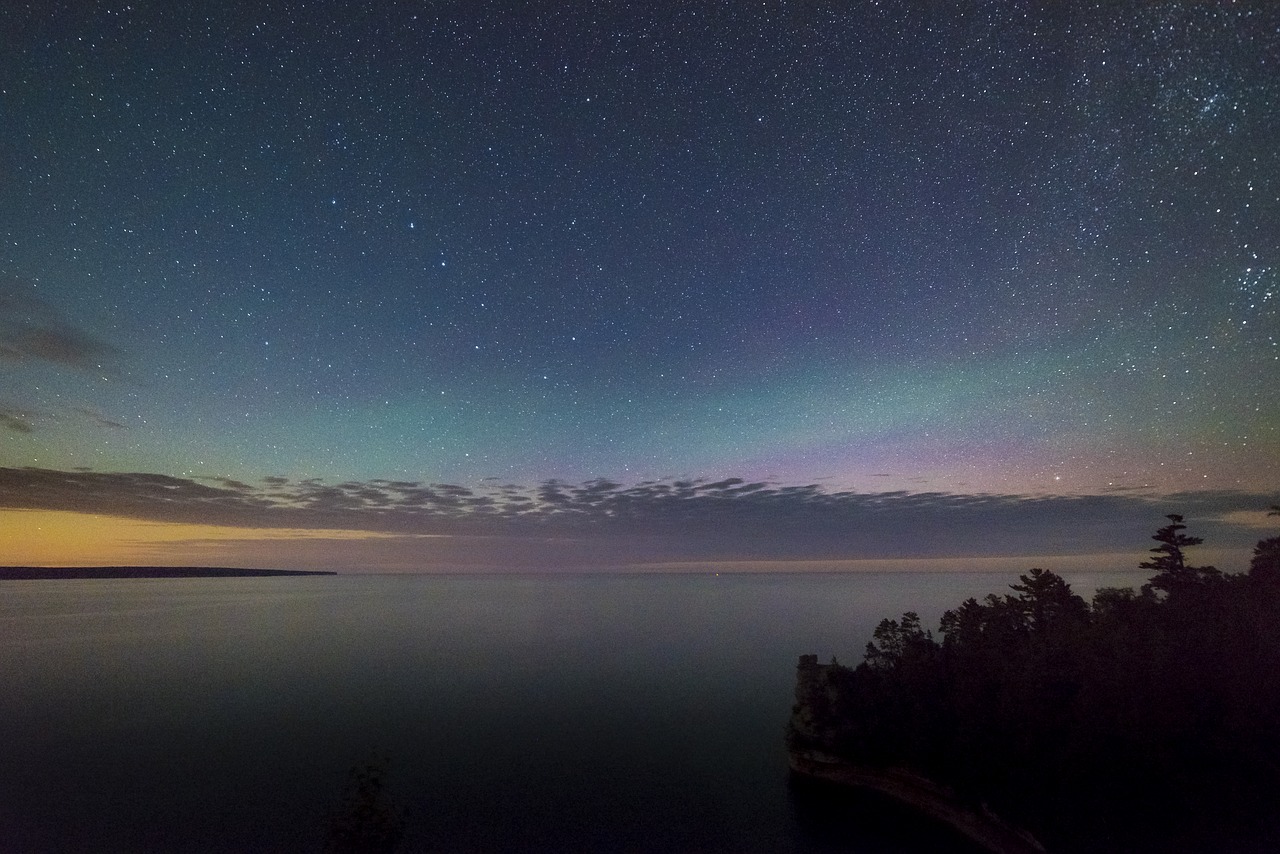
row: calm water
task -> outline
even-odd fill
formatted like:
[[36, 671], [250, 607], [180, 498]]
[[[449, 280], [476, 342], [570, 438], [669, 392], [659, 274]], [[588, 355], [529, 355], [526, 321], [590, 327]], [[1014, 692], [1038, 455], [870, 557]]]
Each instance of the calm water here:
[[[404, 851], [692, 851], [759, 852], [965, 850], [878, 807], [828, 802], [789, 787], [782, 741], [797, 655], [809, 652], [854, 663], [879, 618], [914, 608], [930, 623], [967, 596], [1005, 590], [1013, 575], [879, 574], [783, 576], [358, 576], [240, 579], [5, 582], [0, 598], [0, 851], [313, 851], [322, 845], [325, 811], [338, 800], [348, 768], [378, 752], [390, 757], [389, 790], [411, 813]], [[1077, 592], [1141, 579], [1117, 575], [1071, 578]]]

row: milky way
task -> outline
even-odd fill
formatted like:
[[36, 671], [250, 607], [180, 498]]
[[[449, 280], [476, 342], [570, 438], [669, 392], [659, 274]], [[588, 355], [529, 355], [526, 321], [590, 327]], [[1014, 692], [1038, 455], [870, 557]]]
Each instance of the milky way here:
[[1269, 3], [809, 3], [278, 3], [26, 3], [8, 12], [0, 64], [3, 109], [0, 283], [0, 465], [261, 481], [266, 477], [476, 484], [731, 477], [836, 490], [1077, 495], [1119, 490], [1271, 492], [1280, 476], [1280, 10]]

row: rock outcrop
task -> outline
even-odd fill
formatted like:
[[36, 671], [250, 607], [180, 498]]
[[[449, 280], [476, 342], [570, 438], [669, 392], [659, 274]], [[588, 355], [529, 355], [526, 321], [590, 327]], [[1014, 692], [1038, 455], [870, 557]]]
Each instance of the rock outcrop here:
[[815, 654], [800, 657], [797, 673], [796, 698], [788, 728], [789, 761], [792, 772], [807, 778], [878, 792], [908, 806], [923, 815], [942, 822], [994, 854], [1044, 854], [1045, 848], [1027, 832], [1013, 826], [982, 807], [974, 808], [964, 803], [950, 790], [907, 769], [864, 767], [843, 758], [837, 753], [841, 729], [849, 723], [839, 719], [840, 695], [839, 664], [820, 665]]

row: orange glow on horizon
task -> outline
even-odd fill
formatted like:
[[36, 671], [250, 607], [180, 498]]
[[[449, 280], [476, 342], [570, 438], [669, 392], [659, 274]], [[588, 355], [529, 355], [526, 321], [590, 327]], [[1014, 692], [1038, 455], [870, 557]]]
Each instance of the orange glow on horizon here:
[[221, 546], [255, 540], [263, 545], [323, 539], [358, 540], [382, 539], [388, 535], [365, 531], [227, 527], [222, 526], [150, 521], [68, 511], [0, 510], [0, 563], [7, 565], [42, 566], [87, 566], [142, 565], [158, 563], [180, 565], [216, 565], [226, 560], [226, 553]]

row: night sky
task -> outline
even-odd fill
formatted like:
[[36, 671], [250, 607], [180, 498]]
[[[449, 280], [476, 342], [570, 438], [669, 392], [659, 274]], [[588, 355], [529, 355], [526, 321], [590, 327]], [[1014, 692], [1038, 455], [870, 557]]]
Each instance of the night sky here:
[[0, 57], [0, 508], [10, 562], [243, 562], [400, 568], [576, 565], [1140, 552], [1166, 512], [1185, 512], [1236, 548], [1251, 542], [1280, 482], [1280, 4], [1260, 2], [718, 2], [714, 3], [320, 2], [31, 2], [6, 6]]

